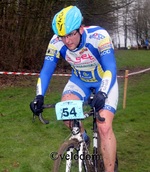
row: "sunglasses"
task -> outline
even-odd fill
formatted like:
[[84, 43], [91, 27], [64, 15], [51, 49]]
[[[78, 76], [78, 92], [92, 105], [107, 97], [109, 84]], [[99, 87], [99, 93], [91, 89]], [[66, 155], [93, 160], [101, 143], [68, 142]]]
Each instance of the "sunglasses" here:
[[76, 30], [64, 36], [59, 36], [59, 40], [65, 40], [67, 38], [71, 38], [75, 36], [78, 32], [78, 30]]

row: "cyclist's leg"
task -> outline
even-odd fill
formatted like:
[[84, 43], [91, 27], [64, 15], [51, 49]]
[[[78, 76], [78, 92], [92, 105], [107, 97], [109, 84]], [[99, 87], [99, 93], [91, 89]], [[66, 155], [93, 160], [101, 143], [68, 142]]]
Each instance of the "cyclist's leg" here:
[[116, 156], [116, 140], [112, 127], [113, 116], [114, 117], [113, 113], [107, 110], [103, 110], [102, 112], [101, 110], [101, 116], [105, 118], [105, 122], [103, 123], [97, 122], [98, 128], [99, 134], [100, 132], [101, 144], [101, 149], [105, 166], [105, 168], [106, 172], [114, 172], [114, 167]]
[[105, 167], [105, 171], [108, 172], [114, 172], [114, 168], [116, 157], [116, 140], [115, 135], [113, 131], [112, 123], [114, 118], [114, 113], [115, 113], [118, 101], [118, 86], [117, 81], [114, 86], [110, 91], [108, 95], [108, 99], [106, 99], [106, 101], [104, 109], [100, 111], [101, 116], [105, 118], [105, 122], [101, 122], [97, 121], [98, 130], [100, 134], [101, 142], [101, 149], [103, 157]]

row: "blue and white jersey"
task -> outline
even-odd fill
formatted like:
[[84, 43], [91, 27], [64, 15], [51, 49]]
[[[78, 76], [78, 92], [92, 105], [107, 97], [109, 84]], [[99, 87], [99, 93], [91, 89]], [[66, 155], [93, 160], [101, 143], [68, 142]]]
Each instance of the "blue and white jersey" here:
[[78, 78], [84, 82], [93, 84], [98, 82], [101, 83], [100, 86], [100, 90], [108, 94], [110, 90], [113, 86], [116, 80], [116, 64], [113, 45], [110, 37], [107, 31], [104, 29], [98, 26], [91, 26], [89, 27], [84, 27], [84, 29], [81, 38], [80, 45], [74, 50], [73, 51], [68, 49], [66, 45], [59, 39], [57, 35], [54, 35], [50, 41], [46, 52], [45, 57], [44, 64], [39, 77], [37, 85], [37, 95], [45, 95], [47, 89], [53, 73], [56, 67], [56, 65], [60, 57], [64, 59], [71, 65], [72, 69], [72, 74], [77, 76]]

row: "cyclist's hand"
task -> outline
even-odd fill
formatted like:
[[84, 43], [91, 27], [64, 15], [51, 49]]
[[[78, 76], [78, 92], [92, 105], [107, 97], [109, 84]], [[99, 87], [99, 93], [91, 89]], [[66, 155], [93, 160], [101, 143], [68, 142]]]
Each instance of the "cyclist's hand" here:
[[36, 115], [37, 115], [43, 111], [43, 107], [42, 107], [44, 103], [44, 96], [40, 95], [36, 96], [34, 100], [30, 103], [30, 108], [32, 112]]
[[107, 98], [107, 94], [103, 92], [100, 91], [96, 94], [95, 95], [92, 102], [92, 107], [95, 107], [96, 112], [97, 112], [104, 107], [105, 103], [105, 99]]

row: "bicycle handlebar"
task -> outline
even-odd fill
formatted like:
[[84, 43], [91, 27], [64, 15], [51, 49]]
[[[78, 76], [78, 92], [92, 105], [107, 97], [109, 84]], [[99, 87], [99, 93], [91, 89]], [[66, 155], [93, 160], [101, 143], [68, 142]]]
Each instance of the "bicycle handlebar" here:
[[[105, 118], [104, 117], [100, 117], [102, 116], [97, 112], [96, 111], [96, 116], [95, 116], [100, 122], [104, 122], [105, 120]], [[87, 117], [86, 118], [93, 115], [93, 109], [95, 112], [95, 108], [93, 108], [90, 112], [83, 114]]]
[[[33, 114], [33, 123], [35, 121], [35, 117], [38, 116], [39, 120], [44, 124], [49, 124], [49, 120], [45, 119], [44, 118], [42, 114], [43, 113], [39, 113], [38, 115]], [[105, 118], [100, 116], [98, 112], [96, 112], [96, 116], [95, 116], [100, 122], [104, 122], [105, 120]], [[45, 104], [44, 106], [43, 104], [43, 109], [50, 108], [55, 108], [55, 104]], [[93, 110], [95, 111], [95, 109], [93, 109], [92, 110], [87, 113], [83, 114], [85, 115], [85, 118], [87, 118], [93, 115]]]
[[44, 106], [43, 104], [43, 109], [48, 108], [55, 108], [55, 105], [57, 104], [45, 104]]

